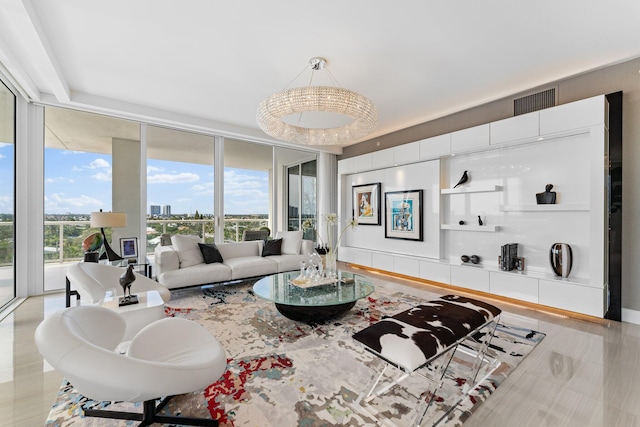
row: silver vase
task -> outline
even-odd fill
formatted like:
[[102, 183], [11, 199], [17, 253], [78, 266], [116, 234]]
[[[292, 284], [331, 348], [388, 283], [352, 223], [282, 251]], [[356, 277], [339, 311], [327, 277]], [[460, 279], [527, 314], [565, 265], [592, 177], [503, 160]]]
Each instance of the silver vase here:
[[569, 276], [572, 268], [572, 250], [570, 245], [565, 243], [554, 243], [550, 249], [550, 264], [556, 276], [560, 276], [565, 278]]

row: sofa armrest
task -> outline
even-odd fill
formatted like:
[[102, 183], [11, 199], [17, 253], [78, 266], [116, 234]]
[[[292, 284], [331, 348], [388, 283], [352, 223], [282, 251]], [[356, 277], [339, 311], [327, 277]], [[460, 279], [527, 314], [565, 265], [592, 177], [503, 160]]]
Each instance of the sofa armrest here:
[[155, 272], [157, 277], [164, 272], [168, 271], [177, 270], [180, 268], [179, 258], [177, 253], [171, 245], [167, 246], [163, 246], [159, 244], [155, 247], [154, 252]]
[[315, 242], [311, 240], [305, 240], [303, 239], [302, 241], [300, 253], [301, 254], [307, 255], [308, 254], [315, 253]]

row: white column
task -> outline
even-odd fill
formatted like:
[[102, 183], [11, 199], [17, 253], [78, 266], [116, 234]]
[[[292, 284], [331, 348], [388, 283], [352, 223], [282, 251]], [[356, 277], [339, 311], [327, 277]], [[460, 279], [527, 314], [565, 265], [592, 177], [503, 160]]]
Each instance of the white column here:
[[[335, 154], [323, 152], [318, 152], [317, 173], [318, 186], [317, 197], [318, 219], [318, 231], [324, 241], [328, 241], [328, 236], [324, 236], [326, 228], [322, 219], [323, 215], [329, 213], [339, 213], [338, 208], [337, 174], [337, 160]], [[332, 241], [335, 242], [338, 236], [333, 236]]]
[[120, 254], [120, 237], [137, 237], [140, 245], [141, 215], [141, 185], [140, 181], [141, 171], [141, 158], [140, 141], [112, 138], [112, 212], [127, 212], [127, 227], [114, 228], [110, 245], [115, 252]]

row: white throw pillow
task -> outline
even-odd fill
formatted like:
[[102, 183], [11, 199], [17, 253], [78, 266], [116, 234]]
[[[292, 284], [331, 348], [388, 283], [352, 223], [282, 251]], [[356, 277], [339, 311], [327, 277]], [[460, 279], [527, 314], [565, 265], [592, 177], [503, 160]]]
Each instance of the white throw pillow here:
[[275, 239], [281, 238], [283, 239], [281, 249], [281, 253], [284, 255], [296, 255], [300, 254], [301, 244], [302, 244], [303, 230], [296, 231], [278, 232]]
[[177, 252], [180, 263], [180, 268], [183, 268], [199, 264], [204, 263], [204, 259], [200, 250], [198, 243], [200, 243], [200, 239], [198, 236], [190, 235], [173, 235], [171, 238], [172, 245]]

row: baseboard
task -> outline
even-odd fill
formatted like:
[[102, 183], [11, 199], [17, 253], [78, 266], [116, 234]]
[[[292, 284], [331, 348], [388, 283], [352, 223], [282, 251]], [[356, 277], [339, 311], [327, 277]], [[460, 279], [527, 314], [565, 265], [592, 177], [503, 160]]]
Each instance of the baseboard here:
[[621, 312], [622, 316], [622, 321], [625, 322], [631, 323], [638, 324], [640, 325], [640, 311], [623, 308], [622, 308]]

